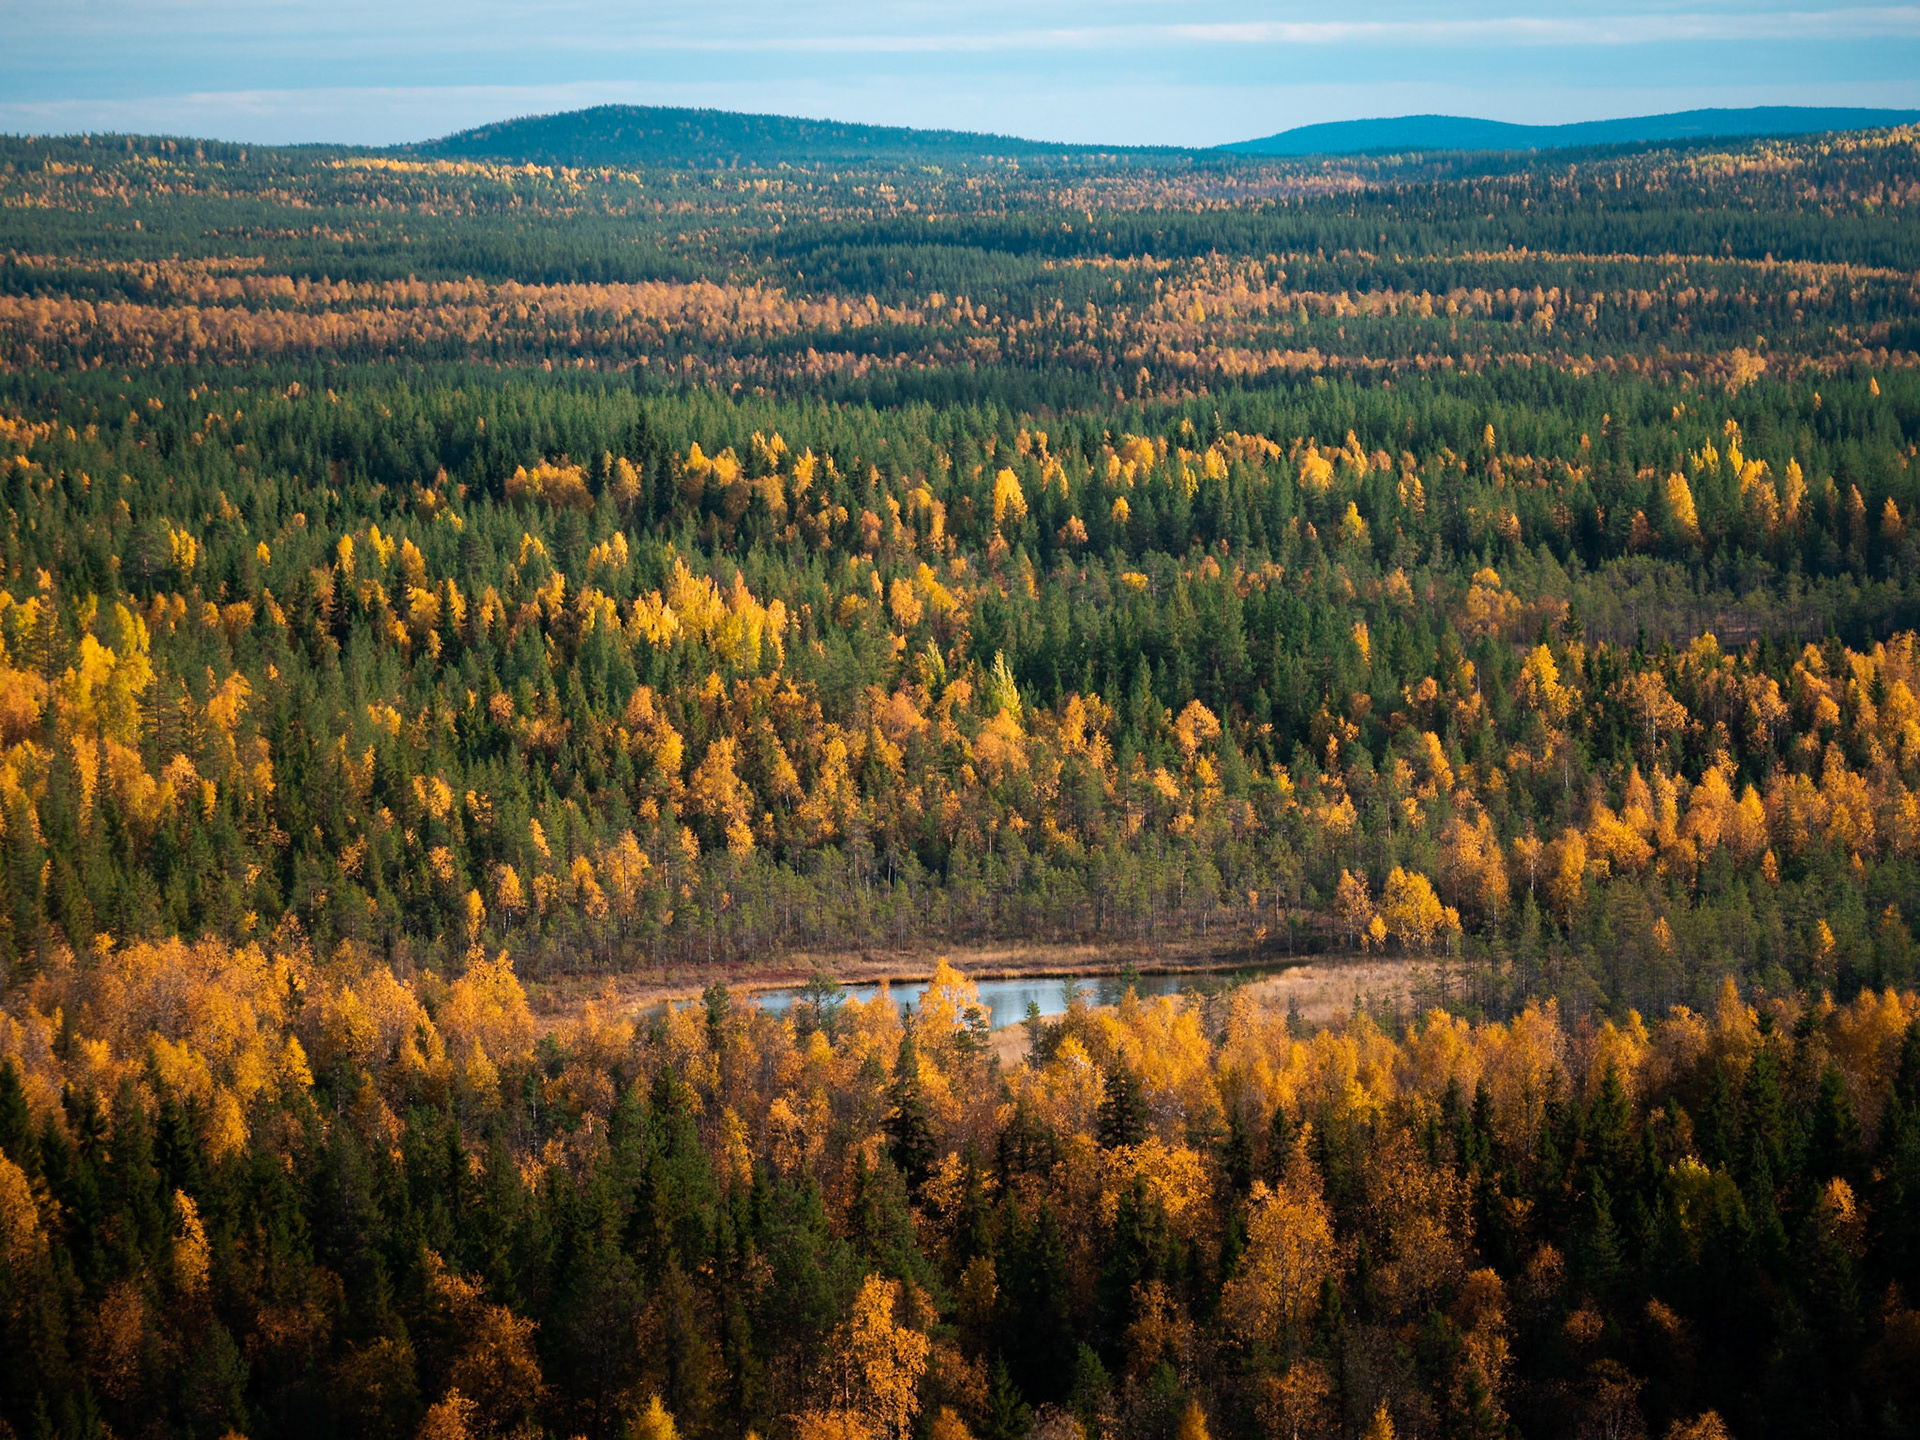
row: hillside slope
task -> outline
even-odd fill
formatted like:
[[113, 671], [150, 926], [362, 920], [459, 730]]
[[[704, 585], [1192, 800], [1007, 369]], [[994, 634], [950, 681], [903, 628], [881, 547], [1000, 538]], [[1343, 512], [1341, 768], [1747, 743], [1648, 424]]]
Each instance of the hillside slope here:
[[1741, 136], [1804, 134], [1897, 125], [1920, 119], [1917, 111], [1855, 108], [1757, 107], [1745, 109], [1708, 109], [1551, 126], [1527, 126], [1470, 117], [1419, 115], [1313, 124], [1219, 148], [1233, 153], [1281, 156], [1358, 153], [1391, 150], [1525, 150]]
[[569, 165], [653, 165], [698, 166], [849, 163], [888, 160], [929, 163], [1102, 154], [1093, 147], [1068, 146], [979, 133], [880, 126], [716, 110], [612, 105], [559, 114], [521, 118], [479, 127], [405, 149], [410, 153], [445, 158], [482, 158]]

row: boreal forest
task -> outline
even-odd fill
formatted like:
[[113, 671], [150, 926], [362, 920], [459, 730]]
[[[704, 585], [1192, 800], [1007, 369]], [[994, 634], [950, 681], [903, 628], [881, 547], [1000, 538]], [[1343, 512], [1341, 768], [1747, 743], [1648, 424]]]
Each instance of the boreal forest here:
[[[109, 136], [0, 142], [0, 1440], [570, 1440], [1704, 1440], [1920, 1434], [1920, 129], [1524, 153], [1313, 158], [1082, 149], [822, 126], [776, 135], [709, 114], [673, 143], [598, 111], [381, 151]], [[977, 988], [995, 955], [1045, 968], [1207, 970], [1181, 994], [1091, 994], [995, 1030]], [[1271, 988], [1309, 962], [1353, 1001], [1309, 1014]], [[925, 988], [842, 990], [858, 965]], [[814, 976], [775, 1008], [756, 987]]]

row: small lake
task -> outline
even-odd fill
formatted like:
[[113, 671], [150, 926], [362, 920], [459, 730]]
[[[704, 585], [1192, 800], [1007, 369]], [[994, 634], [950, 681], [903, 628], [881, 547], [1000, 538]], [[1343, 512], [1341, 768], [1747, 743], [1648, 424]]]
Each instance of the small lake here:
[[[1057, 1016], [1068, 1010], [1070, 989], [1075, 989], [1092, 1005], [1116, 1004], [1124, 995], [1124, 982], [1118, 975], [984, 979], [975, 982], [980, 1001], [988, 1009], [992, 1028], [997, 1029], [1024, 1021], [1029, 1004], [1037, 1005], [1043, 1017]], [[1133, 982], [1142, 998], [1175, 994], [1184, 990], [1216, 987], [1234, 976], [1259, 977], [1287, 967], [1268, 965], [1215, 970], [1196, 970], [1173, 974], [1143, 974]], [[773, 1013], [785, 1013], [806, 988], [797, 986], [754, 992], [750, 999], [759, 1007]], [[894, 982], [890, 990], [896, 1003], [918, 1006], [928, 986], [927, 980]], [[878, 983], [843, 986], [840, 997], [868, 1002], [880, 992]]]

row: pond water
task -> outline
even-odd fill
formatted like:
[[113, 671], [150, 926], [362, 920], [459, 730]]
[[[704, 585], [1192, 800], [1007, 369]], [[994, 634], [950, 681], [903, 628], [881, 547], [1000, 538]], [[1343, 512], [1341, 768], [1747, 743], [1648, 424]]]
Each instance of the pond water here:
[[[976, 982], [980, 1001], [988, 1008], [991, 1027], [997, 1029], [1024, 1021], [1029, 1003], [1036, 1004], [1043, 1018], [1065, 1013], [1073, 988], [1094, 1005], [1114, 1004], [1123, 996], [1125, 982], [1118, 976], [1054, 977], [983, 979]], [[1218, 985], [1232, 977], [1273, 973], [1283, 965], [1139, 975], [1133, 983], [1143, 998]], [[774, 1013], [785, 1013], [807, 988], [796, 986], [755, 992], [751, 997], [756, 1006]], [[892, 983], [890, 991], [896, 1003], [918, 1006], [929, 982], [922, 980]], [[880, 991], [878, 983], [842, 987], [841, 997], [868, 1002]]]

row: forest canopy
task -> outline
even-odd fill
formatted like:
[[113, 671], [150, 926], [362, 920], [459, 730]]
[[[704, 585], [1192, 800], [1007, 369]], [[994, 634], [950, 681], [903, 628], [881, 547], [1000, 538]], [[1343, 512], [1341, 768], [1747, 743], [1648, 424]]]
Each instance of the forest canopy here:
[[[1920, 131], [1499, 157], [1000, 156], [586, 166], [108, 136], [0, 144], [0, 1435], [766, 1436], [797, 1440], [1358, 1435], [1762, 1436], [1919, 1427], [1920, 972], [1920, 226]], [[992, 1036], [967, 976], [944, 963], [912, 1012], [817, 985], [783, 1015], [753, 1006], [746, 987], [794, 954], [938, 956], [1011, 941], [1261, 964], [1386, 958], [1433, 977], [1430, 1006], [1373, 1006], [1318, 1027], [1236, 990], [1091, 1007]], [[672, 973], [704, 995], [636, 1012], [619, 984]]]

